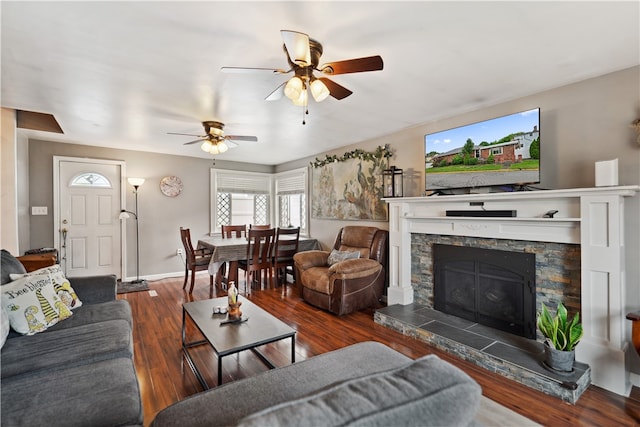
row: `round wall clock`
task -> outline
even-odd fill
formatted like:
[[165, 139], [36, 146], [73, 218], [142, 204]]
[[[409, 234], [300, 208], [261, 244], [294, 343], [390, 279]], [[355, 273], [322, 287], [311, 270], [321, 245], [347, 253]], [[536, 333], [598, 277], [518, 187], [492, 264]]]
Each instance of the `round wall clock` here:
[[161, 192], [165, 195], [169, 197], [173, 197], [177, 196], [182, 193], [183, 188], [183, 184], [180, 178], [176, 176], [167, 176], [162, 178], [160, 182], [160, 186]]

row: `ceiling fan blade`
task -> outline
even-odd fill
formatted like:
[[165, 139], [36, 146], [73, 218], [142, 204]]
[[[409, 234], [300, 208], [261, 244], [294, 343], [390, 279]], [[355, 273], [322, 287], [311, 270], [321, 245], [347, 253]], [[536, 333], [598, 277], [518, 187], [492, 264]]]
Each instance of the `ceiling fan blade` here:
[[324, 77], [318, 78], [323, 82], [329, 91], [331, 96], [338, 100], [344, 99], [353, 93], [353, 92], [346, 88], [336, 83], [329, 79]]
[[276, 74], [286, 74], [292, 70], [287, 71], [282, 69], [267, 68], [251, 67], [221, 67], [221, 71], [225, 73], [244, 73], [265, 72], [270, 72]]
[[192, 134], [183, 133], [167, 132], [167, 134], [176, 135], [187, 136], [191, 136], [203, 138], [206, 138], [206, 135], [202, 135]]
[[205, 137], [202, 137], [199, 139], [184, 143], [183, 145], [189, 145], [197, 143], [203, 141], [207, 139], [206, 135]]
[[226, 137], [225, 135], [225, 140], [244, 141], [257, 142], [258, 138], [255, 136], [249, 136], [231, 135], [227, 135]]
[[265, 98], [266, 101], [275, 101], [279, 100], [283, 97], [284, 93], [284, 88], [287, 82], [284, 82]]
[[297, 31], [281, 30], [281, 34], [288, 54], [291, 61], [296, 64], [302, 66], [309, 66], [311, 63], [311, 55], [309, 43], [309, 35]]
[[225, 144], [230, 148], [234, 148], [238, 147], [238, 144], [228, 139], [225, 139]]
[[352, 73], [374, 71], [383, 70], [383, 59], [379, 56], [372, 56], [370, 57], [366, 57], [334, 62], [323, 65], [320, 69], [323, 73], [332, 75]]

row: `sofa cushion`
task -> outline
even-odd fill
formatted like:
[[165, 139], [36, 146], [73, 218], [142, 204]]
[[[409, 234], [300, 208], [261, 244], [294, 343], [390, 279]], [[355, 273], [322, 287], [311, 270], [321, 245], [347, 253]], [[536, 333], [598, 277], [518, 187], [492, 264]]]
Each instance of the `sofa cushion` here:
[[234, 425], [243, 417], [274, 405], [296, 399], [342, 380], [362, 376], [370, 373], [408, 365], [412, 360], [387, 346], [376, 342], [363, 342], [301, 361], [284, 367], [271, 370], [237, 381], [231, 382], [207, 391], [194, 395], [175, 403], [159, 412], [151, 425], [155, 427], [170, 427], [182, 425], [191, 427], [220, 425], [225, 426]]
[[14, 273], [10, 274], [10, 278], [13, 280], [26, 276], [31, 276], [45, 274], [49, 274], [54, 285], [54, 289], [59, 298], [66, 304], [68, 308], [72, 310], [80, 307], [82, 303], [66, 277], [60, 265], [57, 264], [52, 266], [46, 267], [24, 274], [18, 274]]
[[463, 372], [434, 355], [428, 355], [407, 366], [391, 370], [341, 382], [305, 397], [270, 407], [242, 419], [238, 425], [245, 427], [255, 427], [269, 425], [276, 426], [388, 426], [392, 425], [417, 426], [469, 425], [473, 420], [480, 401], [481, 387]]
[[120, 357], [133, 357], [133, 347], [131, 327], [126, 320], [112, 320], [104, 322], [91, 324], [54, 331], [50, 330], [33, 336], [9, 339], [2, 350], [0, 370], [2, 381], [9, 377], [24, 374], [32, 375], [41, 370], [51, 370], [62, 369], [91, 363], [96, 361]]
[[76, 327], [82, 325], [101, 322], [118, 319], [127, 321], [132, 327], [132, 317], [130, 304], [125, 300], [116, 300], [97, 304], [86, 304], [74, 311], [72, 317], [49, 328], [47, 332]]
[[333, 249], [330, 253], [327, 260], [327, 265], [331, 266], [339, 262], [349, 259], [356, 259], [360, 258], [360, 251], [340, 251]]
[[11, 281], [10, 274], [12, 273], [19, 274], [23, 274], [27, 272], [25, 268], [22, 263], [9, 252], [4, 249], [0, 250], [0, 286]]
[[325, 266], [321, 266], [319, 267], [312, 267], [300, 273], [301, 281], [304, 285], [304, 287], [312, 290], [318, 292], [328, 295], [330, 294], [329, 283], [329, 275], [328, 271], [329, 267]]
[[142, 408], [139, 389], [132, 358], [116, 358], [81, 366], [73, 366], [63, 370], [41, 371], [39, 375], [21, 375], [2, 380], [1, 407], [0, 424], [4, 426], [62, 426], [66, 427], [81, 426], [119, 426], [142, 425]]
[[53, 284], [49, 275], [39, 275], [35, 276], [27, 276], [1, 286], [1, 302], [8, 314], [11, 327], [20, 334], [31, 335], [45, 330], [59, 321], [71, 316], [71, 312], [55, 293]]

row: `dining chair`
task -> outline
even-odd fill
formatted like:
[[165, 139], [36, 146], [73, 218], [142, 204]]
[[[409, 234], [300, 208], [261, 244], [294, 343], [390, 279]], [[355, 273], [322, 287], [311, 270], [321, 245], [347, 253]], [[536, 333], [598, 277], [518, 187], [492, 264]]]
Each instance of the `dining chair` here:
[[[185, 277], [183, 287], [185, 290], [188, 280], [189, 272], [191, 272], [191, 276], [189, 294], [193, 292], [196, 271], [204, 270], [208, 269], [212, 254], [207, 248], [195, 249], [193, 248], [190, 235], [190, 229], [186, 228], [180, 227], [180, 234], [185, 252]], [[213, 288], [214, 280], [213, 276], [209, 273], [210, 283], [210, 293], [213, 293]]]
[[295, 278], [294, 269], [294, 263], [293, 256], [298, 252], [299, 246], [300, 227], [294, 228], [278, 228], [276, 234], [273, 253], [273, 268], [275, 273], [276, 283], [280, 284], [281, 280], [285, 286], [287, 282], [287, 273]]
[[222, 238], [228, 238], [235, 237], [239, 238], [245, 236], [246, 236], [246, 228], [247, 230], [246, 223], [242, 225], [222, 225], [221, 230]]
[[248, 239], [246, 255], [246, 259], [238, 261], [238, 267], [245, 271], [245, 293], [249, 293], [254, 283], [261, 285], [263, 271], [265, 276], [265, 280], [269, 279], [269, 283], [273, 283], [272, 266], [272, 256], [273, 244], [275, 236], [275, 229], [271, 228], [265, 230], [261, 230], [250, 228], [248, 234]]
[[271, 229], [271, 225], [269, 224], [257, 225], [249, 224], [249, 230], [253, 229], [256, 230], [266, 230]]

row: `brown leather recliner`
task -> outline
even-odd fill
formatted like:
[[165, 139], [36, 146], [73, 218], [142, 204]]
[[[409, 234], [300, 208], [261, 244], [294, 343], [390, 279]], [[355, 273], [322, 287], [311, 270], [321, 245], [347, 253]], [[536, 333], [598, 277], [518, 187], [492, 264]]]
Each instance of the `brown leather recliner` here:
[[345, 314], [375, 305], [382, 296], [386, 280], [388, 231], [374, 227], [358, 226], [346, 226], [339, 231], [333, 249], [340, 251], [360, 251], [360, 258], [341, 261], [329, 266], [328, 261], [330, 252], [317, 250], [301, 252], [294, 255], [296, 280], [303, 299], [310, 304], [339, 315]]

